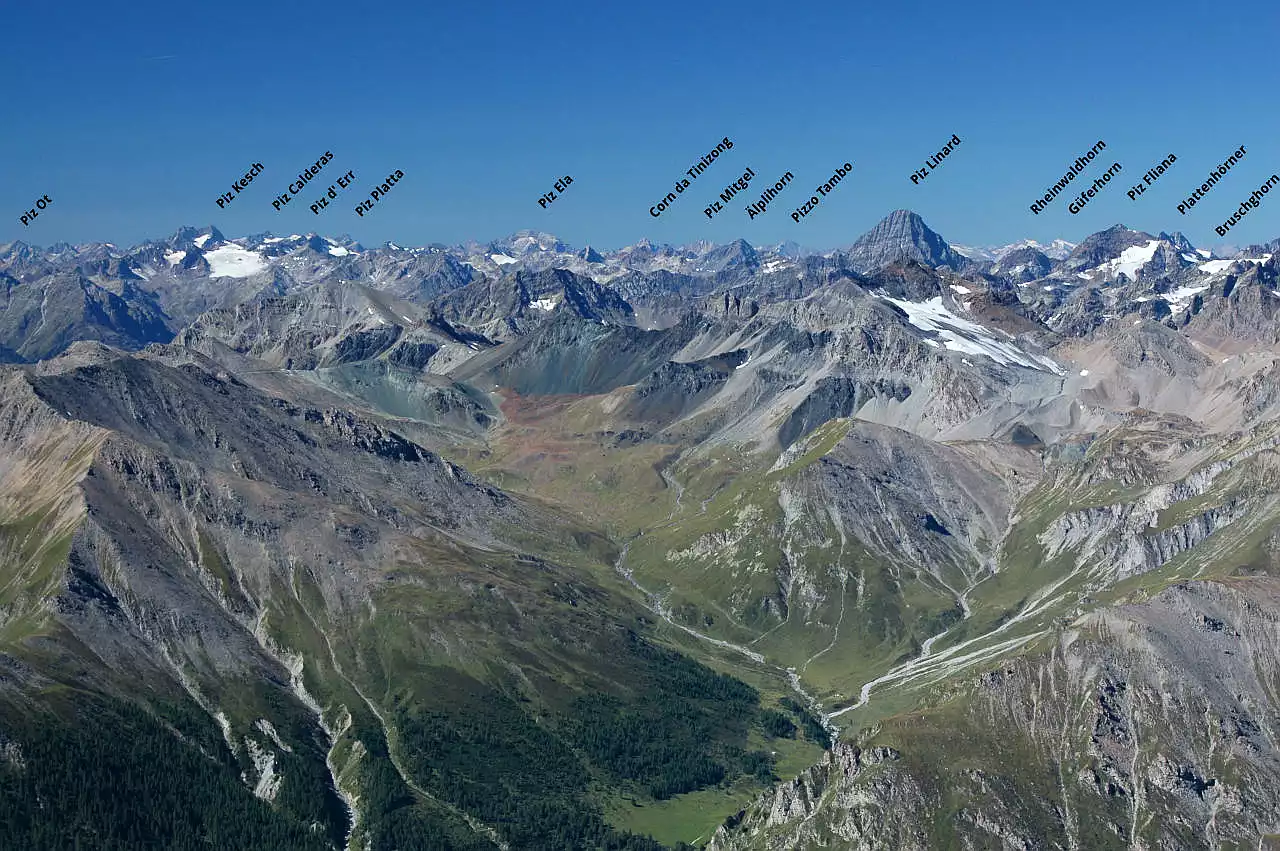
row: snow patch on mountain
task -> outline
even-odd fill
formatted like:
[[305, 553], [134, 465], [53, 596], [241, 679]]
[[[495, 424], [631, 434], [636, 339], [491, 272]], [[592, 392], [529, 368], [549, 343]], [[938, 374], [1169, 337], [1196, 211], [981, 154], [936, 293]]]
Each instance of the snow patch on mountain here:
[[1209, 274], [1217, 274], [1224, 271], [1235, 263], [1243, 263], [1260, 264], [1268, 262], [1271, 258], [1272, 254], [1266, 254], [1259, 258], [1241, 258], [1217, 260], [1213, 260], [1199, 264], [1199, 270], [1204, 273]]
[[205, 259], [209, 264], [211, 270], [210, 277], [246, 278], [263, 271], [268, 267], [265, 259], [260, 255], [234, 244], [227, 244], [205, 254]]
[[519, 262], [517, 258], [514, 258], [504, 254], [496, 253], [489, 255], [489, 259], [499, 265], [506, 265]]
[[1170, 306], [1173, 310], [1180, 310], [1187, 306], [1195, 295], [1209, 289], [1209, 284], [1195, 286], [1183, 286], [1166, 293], [1161, 296]]
[[1077, 245], [1062, 239], [1056, 239], [1045, 245], [1033, 239], [1025, 239], [1014, 243], [1000, 246], [970, 246], [949, 244], [953, 250], [973, 260], [980, 261], [996, 261], [1017, 250], [1029, 248], [1039, 251], [1053, 260], [1061, 260], [1066, 258]]
[[1098, 266], [1095, 273], [1108, 277], [1118, 276], [1124, 274], [1131, 279], [1135, 277], [1137, 270], [1151, 261], [1154, 257], [1160, 245], [1160, 239], [1152, 239], [1144, 245], [1132, 246], [1123, 250], [1119, 256]]
[[973, 355], [985, 356], [999, 363], [1064, 374], [1062, 369], [1051, 359], [1025, 352], [1009, 339], [1002, 339], [994, 332], [979, 324], [955, 314], [946, 307], [940, 295], [923, 302], [913, 302], [883, 297], [904, 311], [912, 325], [922, 330], [936, 334], [947, 349]]

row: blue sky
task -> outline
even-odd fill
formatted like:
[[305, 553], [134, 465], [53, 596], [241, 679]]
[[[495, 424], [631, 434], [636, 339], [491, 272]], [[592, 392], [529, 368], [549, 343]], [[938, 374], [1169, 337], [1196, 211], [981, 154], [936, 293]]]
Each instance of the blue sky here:
[[[975, 244], [1082, 236], [1118, 222], [1146, 231], [1181, 230], [1200, 246], [1222, 242], [1212, 230], [1280, 166], [1279, 94], [1265, 35], [1280, 23], [1274, 4], [1250, 1], [1212, 6], [1158, 2], [810, 4], [741, 2], [610, 4], [239, 3], [168, 5], [144, 0], [130, 4], [26, 3], [5, 9], [6, 48], [0, 59], [10, 101], [0, 145], [0, 242], [109, 241], [124, 244], [167, 234], [182, 224], [214, 224], [231, 236], [262, 231], [347, 233], [368, 244], [485, 241], [526, 227], [551, 232], [572, 243], [614, 247], [645, 239], [675, 243], [743, 237], [758, 245], [791, 239], [817, 248], [847, 244], [893, 208], [912, 208], [952, 242]], [[1099, 138], [1125, 171], [1074, 217], [1061, 197], [1037, 217], [1027, 207]], [[701, 209], [748, 166], [765, 182], [791, 170], [797, 180], [756, 220], [743, 212], [750, 196], [708, 221]], [[270, 201], [326, 150], [335, 154], [322, 185], [353, 169], [357, 183], [317, 216], [309, 211], [310, 191], [277, 213]], [[657, 220], [647, 211], [698, 158], [726, 135], [736, 144]], [[1280, 236], [1280, 196], [1273, 194], [1224, 240], [1243, 245]], [[1243, 143], [1247, 157], [1186, 216], [1175, 209], [1209, 171]], [[855, 171], [798, 224], [789, 212], [846, 160]], [[1172, 151], [1179, 162], [1136, 202], [1126, 197], [1127, 184]], [[376, 180], [399, 168], [406, 176], [362, 219], [353, 210]], [[908, 176], [955, 133], [963, 142], [922, 185]], [[256, 161], [266, 169], [225, 211], [214, 200]], [[545, 210], [536, 201], [565, 173], [575, 182]], [[46, 193], [54, 203], [26, 228], [18, 217]]]

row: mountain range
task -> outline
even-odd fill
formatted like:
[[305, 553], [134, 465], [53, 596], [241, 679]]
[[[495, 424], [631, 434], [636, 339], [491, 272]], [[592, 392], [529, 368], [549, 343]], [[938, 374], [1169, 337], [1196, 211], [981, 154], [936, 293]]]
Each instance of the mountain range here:
[[0, 244], [0, 808], [3, 847], [608, 849], [1253, 848], [1280, 841], [1280, 669], [1273, 650], [1280, 623], [1280, 239], [1220, 257], [1176, 234], [1111, 227], [1079, 242], [955, 246], [903, 209], [844, 247], [822, 253], [792, 244], [576, 247], [534, 231], [482, 244], [374, 247], [317, 234], [228, 238], [213, 227], [187, 228], [141, 246]]

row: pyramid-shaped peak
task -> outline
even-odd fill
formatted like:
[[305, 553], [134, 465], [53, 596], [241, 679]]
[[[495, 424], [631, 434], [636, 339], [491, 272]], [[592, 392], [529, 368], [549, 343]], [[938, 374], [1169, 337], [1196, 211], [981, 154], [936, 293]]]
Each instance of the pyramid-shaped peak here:
[[850, 267], [859, 272], [872, 272], [892, 263], [911, 260], [933, 267], [946, 266], [958, 270], [968, 265], [970, 261], [950, 247], [946, 241], [926, 224], [921, 216], [912, 210], [900, 209], [892, 212], [856, 241], [846, 254]]

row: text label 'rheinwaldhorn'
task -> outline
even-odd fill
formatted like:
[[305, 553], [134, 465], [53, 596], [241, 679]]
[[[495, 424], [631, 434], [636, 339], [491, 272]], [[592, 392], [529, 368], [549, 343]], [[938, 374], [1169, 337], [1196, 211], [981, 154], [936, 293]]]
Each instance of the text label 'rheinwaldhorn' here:
[[1099, 140], [1091, 149], [1077, 159], [1061, 179], [1047, 190], [1043, 198], [1037, 200], [1030, 205], [1030, 211], [1037, 215], [1066, 188], [1069, 183], [1096, 157], [1098, 152], [1106, 148], [1105, 141]]

